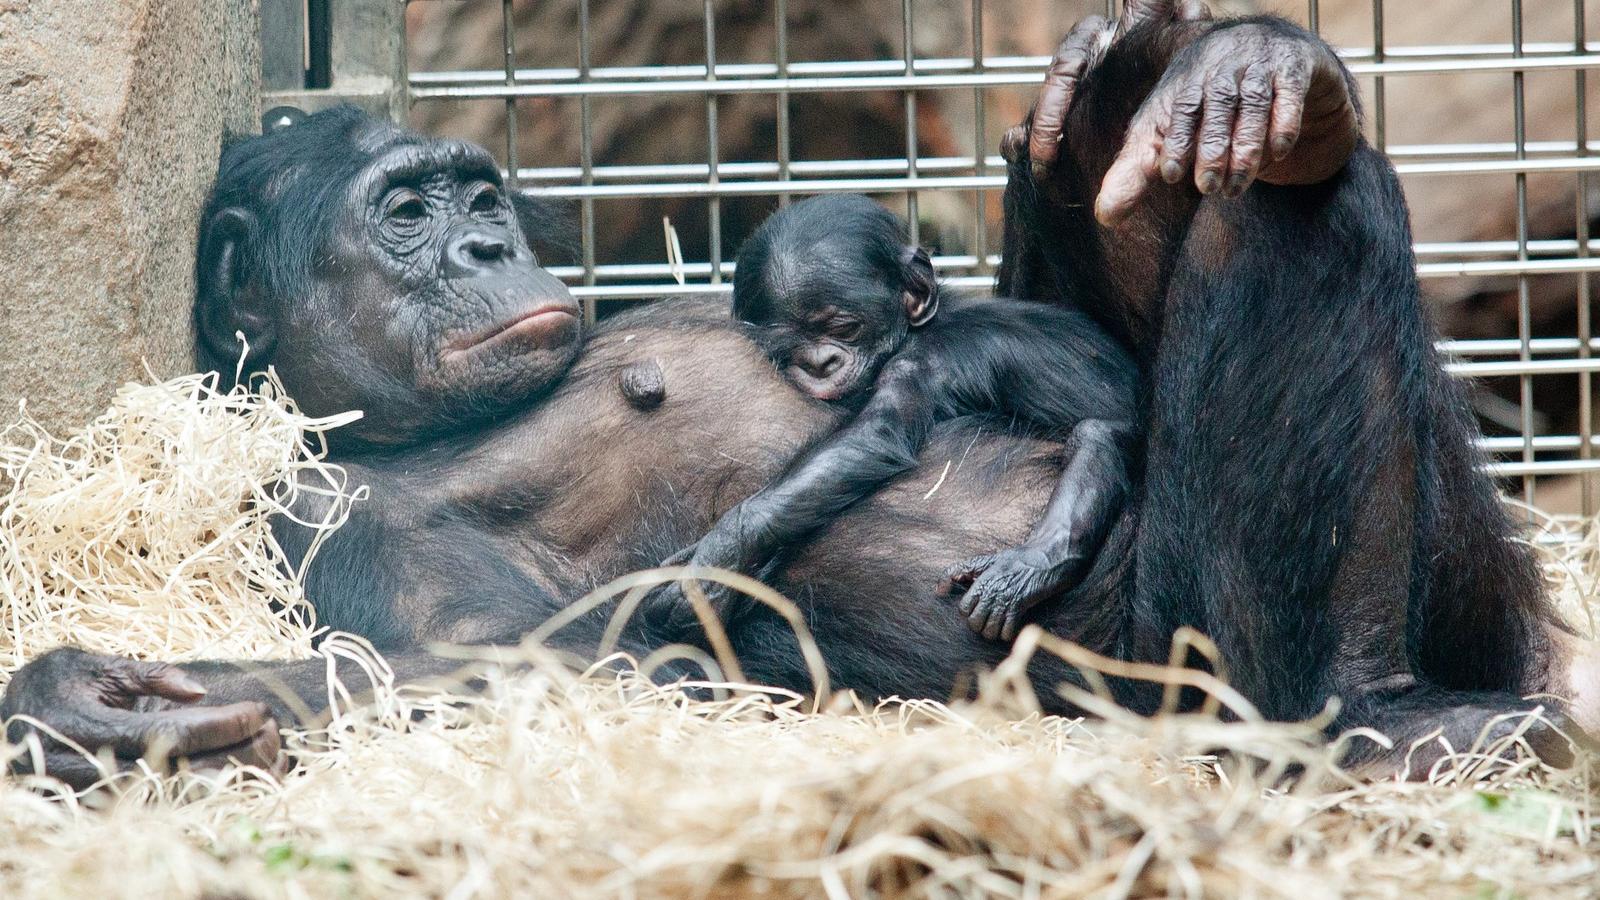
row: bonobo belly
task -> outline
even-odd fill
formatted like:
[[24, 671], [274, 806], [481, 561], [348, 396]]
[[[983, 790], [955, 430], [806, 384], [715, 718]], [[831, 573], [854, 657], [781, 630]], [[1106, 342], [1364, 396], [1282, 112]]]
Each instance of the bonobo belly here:
[[[547, 575], [575, 585], [594, 584], [655, 563], [696, 539], [727, 509], [779, 474], [800, 451], [839, 425], [840, 413], [795, 391], [728, 318], [723, 302], [670, 302], [603, 323], [567, 381], [537, 408], [462, 460], [458, 499], [493, 504], [501, 492], [534, 499], [519, 506], [529, 514], [498, 525], [499, 535], [527, 548], [526, 564], [537, 567], [559, 558], [566, 571]], [[835, 683], [871, 694], [946, 696], [962, 671], [1002, 658], [1007, 647], [972, 635], [951, 602], [935, 594], [946, 566], [1022, 541], [1050, 496], [1061, 466], [1060, 445], [1009, 434], [975, 419], [942, 424], [922, 455], [922, 465], [855, 507], [800, 548], [776, 579], [778, 588], [802, 605], [834, 672]], [[759, 612], [734, 632], [751, 675], [768, 682], [805, 688], [810, 683], [782, 624]], [[641, 364], [658, 366], [665, 386], [660, 403], [641, 408], [623, 396], [624, 372]]]

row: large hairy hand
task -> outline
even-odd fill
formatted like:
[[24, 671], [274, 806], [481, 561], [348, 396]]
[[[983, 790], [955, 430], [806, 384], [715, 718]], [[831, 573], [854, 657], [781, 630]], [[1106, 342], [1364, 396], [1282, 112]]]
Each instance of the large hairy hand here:
[[1103, 225], [1114, 226], [1124, 220], [1158, 178], [1173, 185], [1191, 176], [1201, 193], [1238, 197], [1256, 178], [1275, 184], [1312, 184], [1328, 179], [1346, 163], [1359, 138], [1359, 121], [1344, 70], [1330, 48], [1310, 36], [1274, 21], [1248, 20], [1210, 24], [1204, 3], [1163, 0], [1129, 0], [1126, 13], [1113, 30], [1104, 19], [1086, 19], [1063, 41], [1052, 62], [1028, 123], [1007, 135], [1006, 150], [1013, 154], [1025, 139], [1035, 178], [1045, 178], [1058, 157], [1064, 119], [1078, 83], [1113, 42], [1132, 28], [1167, 23], [1176, 30], [1205, 30], [1178, 54], [1129, 127], [1124, 146], [1102, 182], [1094, 212]]
[[[19, 745], [30, 735], [36, 735], [43, 749], [44, 772], [80, 790], [146, 757], [158, 770], [171, 760], [184, 759], [195, 769], [219, 768], [230, 761], [280, 772], [285, 766], [277, 727], [265, 703], [241, 702], [218, 706], [199, 705], [207, 690], [190, 675], [174, 665], [88, 653], [74, 648], [62, 648], [47, 654], [19, 669], [0, 701], [0, 721], [5, 723], [7, 741]], [[112, 766], [108, 771], [70, 745], [101, 755], [110, 754]], [[20, 771], [31, 771], [34, 765], [33, 753], [25, 752], [12, 765]]]

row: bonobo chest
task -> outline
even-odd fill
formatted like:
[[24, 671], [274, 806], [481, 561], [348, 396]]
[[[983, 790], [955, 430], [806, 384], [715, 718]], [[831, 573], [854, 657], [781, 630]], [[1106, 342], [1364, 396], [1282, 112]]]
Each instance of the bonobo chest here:
[[576, 578], [602, 580], [656, 561], [699, 536], [717, 516], [776, 476], [805, 446], [838, 426], [838, 411], [804, 397], [790, 386], [729, 318], [723, 300], [669, 302], [601, 323], [567, 380], [534, 408], [502, 426], [458, 461], [448, 485], [449, 505], [526, 549], [530, 561], [556, 555]]

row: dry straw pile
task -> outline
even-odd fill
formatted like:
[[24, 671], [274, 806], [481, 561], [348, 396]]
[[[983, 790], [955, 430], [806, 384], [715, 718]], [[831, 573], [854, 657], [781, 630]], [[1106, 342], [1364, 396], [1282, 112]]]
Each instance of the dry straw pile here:
[[[134, 774], [91, 796], [75, 797], [42, 781], [0, 780], [0, 891], [6, 896], [749, 896], [1295, 896], [1595, 896], [1600, 893], [1600, 856], [1589, 762], [1567, 774], [1544, 771], [1527, 759], [1465, 747], [1425, 784], [1360, 783], [1339, 775], [1311, 727], [1183, 716], [1147, 721], [1113, 711], [1093, 723], [1027, 715], [1002, 672], [979, 704], [889, 703], [867, 709], [842, 696], [817, 713], [808, 699], [734, 688], [719, 702], [694, 702], [638, 679], [577, 675], [548, 664], [494, 678], [485, 696], [445, 698], [392, 689], [383, 665], [354, 640], [336, 638], [323, 646], [367, 659], [381, 702], [341, 712], [326, 730], [289, 736], [301, 764], [282, 780], [237, 771], [216, 780]], [[196, 378], [126, 390], [103, 419], [65, 443], [24, 422], [6, 432], [0, 457], [0, 666], [9, 667], [61, 641], [149, 657], [304, 656], [313, 653], [298, 580], [283, 573], [265, 515], [285, 504], [282, 475], [343, 492], [343, 475], [304, 450], [299, 436], [338, 424], [305, 420], [274, 390], [220, 395]], [[1599, 545], [1570, 539], [1548, 565], [1567, 612], [1585, 625]], [[1291, 786], [1277, 776], [1289, 765], [1311, 773]]]

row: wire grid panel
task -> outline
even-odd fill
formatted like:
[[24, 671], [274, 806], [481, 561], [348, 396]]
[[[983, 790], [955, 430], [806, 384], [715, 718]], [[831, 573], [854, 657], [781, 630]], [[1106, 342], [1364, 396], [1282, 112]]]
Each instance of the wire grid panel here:
[[[896, 58], [790, 61], [790, 3], [772, 0], [773, 52], [772, 62], [718, 62], [715, 0], [703, 1], [703, 64], [595, 66], [590, 0], [577, 0], [578, 66], [519, 67], [512, 0], [500, 0], [505, 65], [497, 70], [411, 72], [408, 87], [413, 104], [490, 99], [506, 104], [505, 160], [518, 161], [517, 103], [541, 98], [575, 98], [579, 106], [580, 156], [577, 167], [510, 167], [506, 177], [525, 191], [577, 201], [582, 221], [581, 264], [554, 269], [572, 284], [591, 318], [598, 301], [652, 299], [727, 290], [733, 264], [723, 255], [723, 200], [757, 195], [785, 203], [791, 195], [842, 192], [902, 195], [914, 239], [921, 224], [919, 203], [943, 193], [978, 197], [970, 206], [972, 245], [966, 252], [935, 255], [941, 275], [955, 284], [987, 289], [998, 259], [991, 208], [1005, 184], [1005, 164], [992, 150], [986, 98], [995, 88], [1031, 89], [1039, 84], [1048, 57], [985, 54], [985, 0], [965, 0], [970, 14], [970, 55], [926, 58], [915, 55], [918, 5], [912, 0], [881, 4], [885, 15], [898, 15], [900, 53]], [[1391, 156], [1410, 189], [1415, 179], [1509, 178], [1515, 181], [1515, 232], [1493, 239], [1418, 243], [1419, 274], [1425, 279], [1500, 278], [1515, 282], [1516, 332], [1441, 343], [1455, 375], [1515, 380], [1500, 432], [1483, 439], [1495, 474], [1520, 483], [1522, 498], [1532, 506], [1539, 477], [1579, 475], [1582, 512], [1595, 513], [1589, 475], [1597, 470], [1590, 376], [1600, 365], [1590, 319], [1589, 275], [1600, 268], [1591, 236], [1590, 177], [1600, 166], [1587, 130], [1587, 76], [1600, 59], [1587, 41], [1585, 0], [1573, 0], [1568, 37], [1526, 41], [1522, 0], [1483, 5], [1473, 16], [1504, 17], [1508, 41], [1446, 45], [1392, 44], [1387, 41], [1384, 0], [1371, 0], [1370, 43], [1340, 49], [1366, 93], [1369, 139]], [[1388, 96], [1395, 82], [1464, 76], [1508, 79], [1512, 85], [1510, 139], [1457, 143], [1393, 144]], [[793, 159], [790, 106], [796, 96], [827, 92], [898, 92], [904, 115], [904, 153], [897, 158]], [[704, 163], [596, 164], [593, 104], [598, 98], [670, 96], [704, 99]], [[686, 262], [602, 263], [596, 259], [596, 201], [697, 198], [705, 203], [708, 240]], [[718, 108], [737, 94], [771, 98], [775, 112], [774, 160], [722, 159]], [[970, 92], [974, 117], [969, 150], [963, 155], [920, 156], [918, 100], [930, 92]], [[1530, 141], [1525, 107], [1529, 73], [1571, 75], [1572, 113], [1568, 139]], [[1571, 234], [1535, 238], [1530, 232], [1529, 177], [1571, 179]], [[1575, 307], [1570, 334], [1534, 336], [1531, 281], [1547, 275], [1570, 278]], [[1576, 380], [1576, 413], [1569, 428], [1541, 427], [1534, 403], [1535, 380], [1555, 376]], [[1299, 8], [1274, 8], [1320, 31], [1326, 10], [1365, 1], [1297, 0]], [[1105, 0], [1105, 14], [1115, 14], [1115, 0]], [[947, 0], [921, 0], [925, 8]]]

